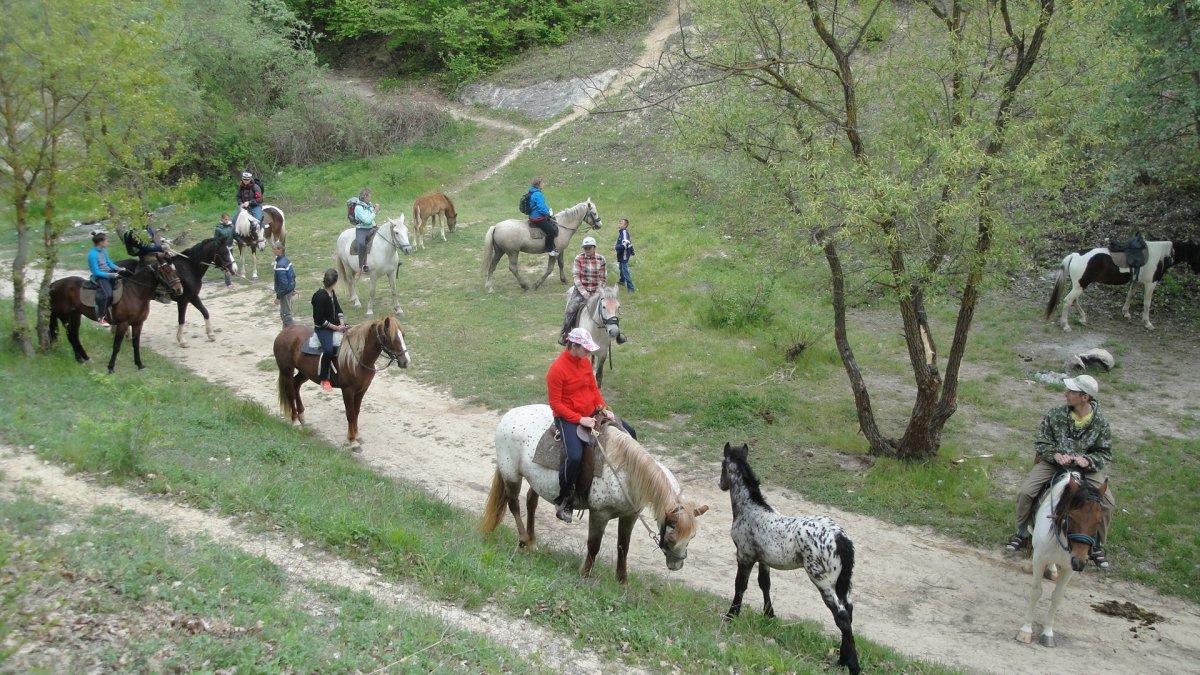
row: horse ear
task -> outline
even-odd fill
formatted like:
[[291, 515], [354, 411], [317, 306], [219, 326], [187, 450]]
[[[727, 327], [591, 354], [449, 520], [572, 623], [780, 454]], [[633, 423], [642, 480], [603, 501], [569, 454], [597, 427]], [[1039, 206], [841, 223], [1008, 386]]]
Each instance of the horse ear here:
[[703, 505], [694, 509], [693, 514], [696, 518], [706, 513], [709, 509], [709, 505]]
[[1106, 494], [1108, 486], [1108, 478], [1106, 477], [1104, 482], [1098, 490], [1098, 494], [1102, 495]]
[[730, 455], [731, 447], [730, 443], [726, 442], [725, 444], [723, 453], [726, 458]]

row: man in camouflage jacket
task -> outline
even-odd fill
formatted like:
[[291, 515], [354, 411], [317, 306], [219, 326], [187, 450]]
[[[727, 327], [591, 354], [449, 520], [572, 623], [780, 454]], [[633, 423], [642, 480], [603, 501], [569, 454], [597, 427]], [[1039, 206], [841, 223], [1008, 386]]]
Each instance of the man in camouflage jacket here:
[[[1112, 460], [1111, 431], [1097, 401], [1098, 383], [1089, 375], [1065, 379], [1067, 405], [1051, 409], [1044, 417], [1034, 444], [1037, 461], [1018, 493], [1016, 501], [1016, 531], [1007, 544], [1008, 551], [1019, 551], [1030, 539], [1029, 522], [1034, 512], [1035, 501], [1044, 488], [1060, 470], [1078, 470], [1086, 481], [1098, 489], [1108, 477], [1104, 470]], [[1103, 521], [1090, 557], [1102, 569], [1107, 570], [1110, 566], [1103, 549], [1115, 507], [1113, 491], [1110, 485], [1103, 495]]]

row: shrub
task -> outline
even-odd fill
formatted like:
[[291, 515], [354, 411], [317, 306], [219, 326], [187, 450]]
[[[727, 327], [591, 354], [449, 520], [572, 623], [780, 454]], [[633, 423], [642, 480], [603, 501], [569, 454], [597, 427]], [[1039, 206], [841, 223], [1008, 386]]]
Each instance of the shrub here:
[[702, 320], [707, 326], [715, 328], [735, 329], [769, 325], [774, 320], [775, 312], [770, 303], [774, 288], [774, 281], [768, 278], [746, 283], [723, 289], [714, 289], [710, 295], [708, 303], [703, 309]]

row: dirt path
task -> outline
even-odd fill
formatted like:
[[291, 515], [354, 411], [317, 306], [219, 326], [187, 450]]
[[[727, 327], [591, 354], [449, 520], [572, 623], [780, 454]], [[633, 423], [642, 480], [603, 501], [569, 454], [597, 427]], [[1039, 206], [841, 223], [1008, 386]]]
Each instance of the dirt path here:
[[235, 547], [251, 555], [264, 557], [281, 568], [291, 584], [322, 582], [369, 594], [377, 601], [432, 615], [454, 628], [483, 635], [497, 643], [527, 654], [537, 654], [543, 663], [570, 673], [629, 672], [628, 666], [610, 666], [592, 652], [576, 650], [563, 638], [529, 622], [500, 615], [486, 608], [469, 612], [448, 603], [431, 600], [413, 586], [384, 581], [375, 570], [366, 571], [353, 564], [305, 546], [301, 543], [262, 533], [249, 533], [230, 520], [166, 501], [136, 497], [120, 489], [100, 487], [67, 475], [61, 469], [0, 445], [0, 469], [6, 477], [4, 489], [22, 482], [43, 496], [55, 499], [70, 509], [87, 512], [99, 506], [120, 508], [168, 525], [178, 536], [189, 537], [202, 532], [218, 542]]

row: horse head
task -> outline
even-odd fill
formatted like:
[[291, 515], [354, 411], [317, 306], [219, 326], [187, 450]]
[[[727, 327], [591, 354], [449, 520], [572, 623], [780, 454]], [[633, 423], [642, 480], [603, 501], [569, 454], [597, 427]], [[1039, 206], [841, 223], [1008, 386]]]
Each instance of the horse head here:
[[168, 287], [173, 295], [178, 296], [183, 293], [183, 288], [174, 265], [169, 255], [163, 252], [156, 252], [147, 264], [159, 281]]
[[1099, 529], [1103, 518], [1103, 496], [1107, 489], [1107, 480], [1099, 489], [1091, 487], [1077, 472], [1071, 472], [1068, 482], [1057, 506], [1055, 516], [1056, 538], [1063, 549], [1070, 552], [1072, 569], [1077, 572], [1083, 571], [1087, 565], [1092, 547], [1097, 545]]
[[596, 325], [604, 328], [611, 338], [615, 339], [620, 333], [620, 302], [618, 298], [617, 291], [614, 287], [603, 286], [595, 297], [595, 302], [593, 320]]
[[232, 246], [224, 244], [222, 240], [215, 237], [211, 239], [211, 249], [206, 257], [205, 262], [233, 275], [237, 275], [237, 267], [232, 250]]
[[687, 546], [698, 531], [697, 518], [709, 510], [707, 505], [697, 507], [691, 502], [678, 501], [668, 510], [659, 524], [658, 543], [659, 549], [663, 552], [668, 570], [675, 571], [682, 569], [687, 556]]
[[594, 231], [602, 228], [602, 221], [595, 206], [590, 197], [586, 201], [587, 209], [582, 222], [588, 223]]
[[387, 316], [376, 326], [379, 333], [378, 337], [382, 351], [400, 367], [405, 369], [409, 366], [411, 358], [399, 321], [393, 316]]
[[385, 223], [384, 228], [387, 232], [388, 241], [397, 249], [401, 251], [406, 255], [410, 254], [412, 250], [410, 242], [408, 229], [405, 222], [405, 218], [402, 213], [398, 219], [388, 219]]

